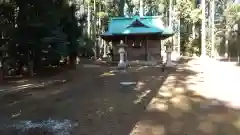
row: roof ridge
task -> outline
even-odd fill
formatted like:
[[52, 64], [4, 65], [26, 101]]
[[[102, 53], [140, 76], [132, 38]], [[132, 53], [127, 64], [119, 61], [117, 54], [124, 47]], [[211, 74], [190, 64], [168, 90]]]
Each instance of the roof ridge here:
[[124, 29], [131, 27], [134, 27], [134, 23], [136, 26], [136, 23], [139, 23], [144, 26], [141, 27], [146, 27], [150, 28], [151, 27], [147, 25], [143, 22], [137, 18], [129, 25]]

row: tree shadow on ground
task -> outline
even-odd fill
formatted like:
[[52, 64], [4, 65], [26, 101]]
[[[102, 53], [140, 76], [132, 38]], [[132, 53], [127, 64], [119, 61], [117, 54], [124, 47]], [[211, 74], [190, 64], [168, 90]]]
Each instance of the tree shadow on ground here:
[[[91, 85], [87, 85], [81, 89], [81, 95], [85, 95], [80, 100], [78, 94], [71, 95], [71, 99], [76, 99], [71, 102], [78, 102], [79, 109], [72, 109], [74, 116], [78, 121], [80, 126], [76, 129], [74, 134], [83, 134], [100, 135], [113, 134], [118, 135], [127, 134], [133, 127], [135, 123], [139, 120], [150, 101], [156, 94], [158, 90], [164, 81], [170, 71], [175, 69], [170, 69], [162, 74], [160, 67], [149, 67], [145, 66], [143, 67], [134, 67], [130, 68], [125, 72], [108, 71], [110, 73], [105, 73], [95, 80]], [[135, 84], [125, 85], [121, 85], [121, 82], [137, 83]]]
[[[10, 111], [12, 107], [15, 108], [18, 106], [22, 106], [21, 103], [24, 102], [28, 103], [33, 100], [34, 103], [29, 103], [34, 105], [35, 101], [47, 99], [52, 98], [56, 98], [65, 94], [64, 92], [66, 91], [70, 91], [76, 84], [80, 82], [82, 86], [83, 85], [87, 83], [91, 82], [91, 80], [95, 78], [108, 69], [104, 68], [97, 68], [83, 67], [83, 65], [79, 65], [77, 69], [75, 70], [69, 71], [58, 76], [56, 76], [46, 79], [40, 78], [39, 77], [37, 81], [23, 82], [25, 81], [21, 82], [26, 84], [19, 85], [12, 87], [7, 87], [2, 89], [0, 95], [0, 101], [1, 107], [8, 107], [3, 110], [10, 108]], [[71, 83], [65, 83], [66, 81]], [[50, 84], [54, 84], [55, 85], [50, 85]], [[75, 85], [71, 84], [74, 83]], [[28, 108], [27, 105], [26, 108]]]
[[238, 57], [229, 57], [227, 58], [223, 58], [217, 59], [221, 62], [226, 62], [231, 63], [236, 66], [240, 66], [239, 59]]
[[4, 101], [10, 100], [9, 102], [14, 101], [12, 102], [18, 101], [24, 98], [29, 95], [30, 96], [38, 94], [38, 92], [46, 92], [45, 94], [46, 96], [51, 95], [49, 92], [54, 92], [54, 90], [50, 91], [49, 90], [49, 86], [51, 86], [50, 89], [54, 86], [58, 86], [64, 84], [73, 80], [77, 78], [77, 81], [81, 81], [88, 80], [89, 82], [89, 78], [93, 76], [97, 76], [108, 69], [104, 68], [106, 69], [100, 69], [96, 70], [96, 66], [95, 68], [84, 67], [82, 66], [86, 64], [84, 63], [91, 64], [91, 61], [87, 60], [83, 60], [83, 63], [79, 65], [77, 69], [75, 70], [70, 70], [68, 69], [63, 72], [63, 69], [56, 68], [56, 72], [53, 68], [47, 69], [45, 73], [39, 76], [36, 76], [31, 78], [19, 79], [21, 78], [7, 80], [9, 84], [3, 84], [5, 85], [1, 86], [0, 92], [1, 102], [2, 102], [6, 103]]
[[[172, 81], [167, 82], [168, 89], [163, 88], [159, 91], [157, 95], [152, 101], [143, 116], [135, 126], [130, 135], [191, 135], [223, 135], [227, 134], [236, 135], [240, 134], [239, 115], [240, 110], [229, 107], [226, 102], [221, 101], [218, 99], [210, 99], [199, 95], [196, 91], [204, 88], [200, 86], [196, 87], [193, 87], [202, 82], [201, 77], [195, 77], [199, 75], [198, 73], [194, 73], [194, 69], [188, 69], [186, 67], [183, 69], [178, 68], [175, 73], [168, 75], [173, 78]], [[193, 78], [200, 78], [194, 80]], [[170, 86], [173, 89], [169, 89]]]

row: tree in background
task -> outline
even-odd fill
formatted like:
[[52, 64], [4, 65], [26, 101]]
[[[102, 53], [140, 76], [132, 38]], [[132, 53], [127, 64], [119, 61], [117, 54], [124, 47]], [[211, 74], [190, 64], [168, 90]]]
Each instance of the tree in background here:
[[8, 50], [6, 51], [6, 56], [2, 56], [1, 59], [3, 64], [3, 68], [9, 76], [11, 73], [20, 74], [27, 72], [33, 75], [33, 69], [36, 73], [36, 71], [41, 69], [46, 66], [58, 66], [59, 62], [62, 57], [70, 57], [69, 62], [70, 64], [74, 63], [77, 55], [79, 43], [78, 41], [82, 34], [83, 28], [81, 24], [85, 21], [84, 17], [79, 19], [75, 16], [76, 10], [76, 5], [72, 4], [70, 5], [71, 1], [65, 0], [45, 0], [41, 1], [33, 0], [27, 0], [23, 1], [19, 0], [12, 0], [7, 2], [3, 2], [0, 4], [1, 8], [1, 13], [4, 21], [1, 20], [0, 27], [6, 29], [1, 29], [1, 45]]
[[[237, 39], [238, 41], [239, 29], [240, 15], [240, 4], [236, 3], [228, 3], [227, 8], [224, 10], [224, 14], [226, 22], [226, 39], [225, 43], [226, 49], [225, 57], [228, 57], [229, 47], [229, 39], [230, 39], [234, 40], [234, 36], [237, 43], [238, 44], [238, 43]], [[237, 50], [238, 64], [240, 61], [240, 57], [239, 59], [240, 54], [239, 45], [236, 46]]]
[[196, 25], [199, 27], [200, 22], [201, 18], [201, 9], [196, 6], [195, 1], [187, 0], [178, 0], [180, 1], [176, 1], [176, 5], [175, 6], [177, 14], [175, 15], [178, 15], [177, 18], [180, 19], [181, 25], [182, 26], [181, 33], [181, 52], [185, 55], [192, 55], [196, 54], [199, 55], [200, 51], [200, 45], [199, 38], [195, 38], [197, 37], [195, 36], [197, 32], [195, 30]]

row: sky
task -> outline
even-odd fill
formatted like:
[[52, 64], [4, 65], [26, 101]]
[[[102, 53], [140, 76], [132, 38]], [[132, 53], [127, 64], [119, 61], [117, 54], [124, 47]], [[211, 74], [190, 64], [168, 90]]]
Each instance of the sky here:
[[236, 3], [240, 4], [240, 0], [234, 0], [234, 3]]

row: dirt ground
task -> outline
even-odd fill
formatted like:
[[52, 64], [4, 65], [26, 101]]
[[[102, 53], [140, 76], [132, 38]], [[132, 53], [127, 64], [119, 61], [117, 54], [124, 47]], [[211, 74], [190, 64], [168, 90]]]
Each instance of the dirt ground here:
[[[160, 67], [134, 67], [130, 68], [125, 72], [116, 72], [115, 68], [107, 66], [100, 66], [88, 64], [79, 66], [77, 70], [70, 72], [66, 78], [71, 81], [60, 85], [56, 85], [46, 88], [42, 88], [16, 92], [2, 96], [0, 100], [0, 123], [6, 123], [10, 121], [29, 120], [33, 120], [60, 119], [68, 119], [77, 123], [77, 125], [70, 134], [73, 135], [186, 135], [223, 135], [227, 134], [236, 135], [240, 135], [239, 116], [239, 110], [228, 107], [225, 102], [220, 101], [217, 99], [207, 99], [200, 95], [201, 89], [205, 88], [203, 85], [205, 79], [199, 68], [199, 63], [189, 59], [183, 59], [176, 68], [170, 68], [163, 72]], [[123, 85], [121, 82], [135, 82], [136, 84]]]
[[[147, 105], [158, 90], [169, 71], [162, 72], [160, 67], [136, 67], [130, 68], [125, 72], [116, 72], [115, 67], [92, 65], [93, 64], [80, 65], [77, 70], [71, 72], [66, 78], [71, 81], [65, 84], [57, 85], [45, 88], [38, 88], [27, 90], [15, 91], [2, 96], [0, 100], [0, 113], [1, 123], [10, 121], [27, 120], [45, 120], [49, 118], [54, 119], [68, 119], [78, 123], [78, 127], [76, 127], [72, 134], [81, 135], [106, 135], [111, 134], [118, 135], [129, 134], [132, 128], [144, 111]], [[120, 82], [132, 82], [137, 83], [130, 85], [121, 85]]]

